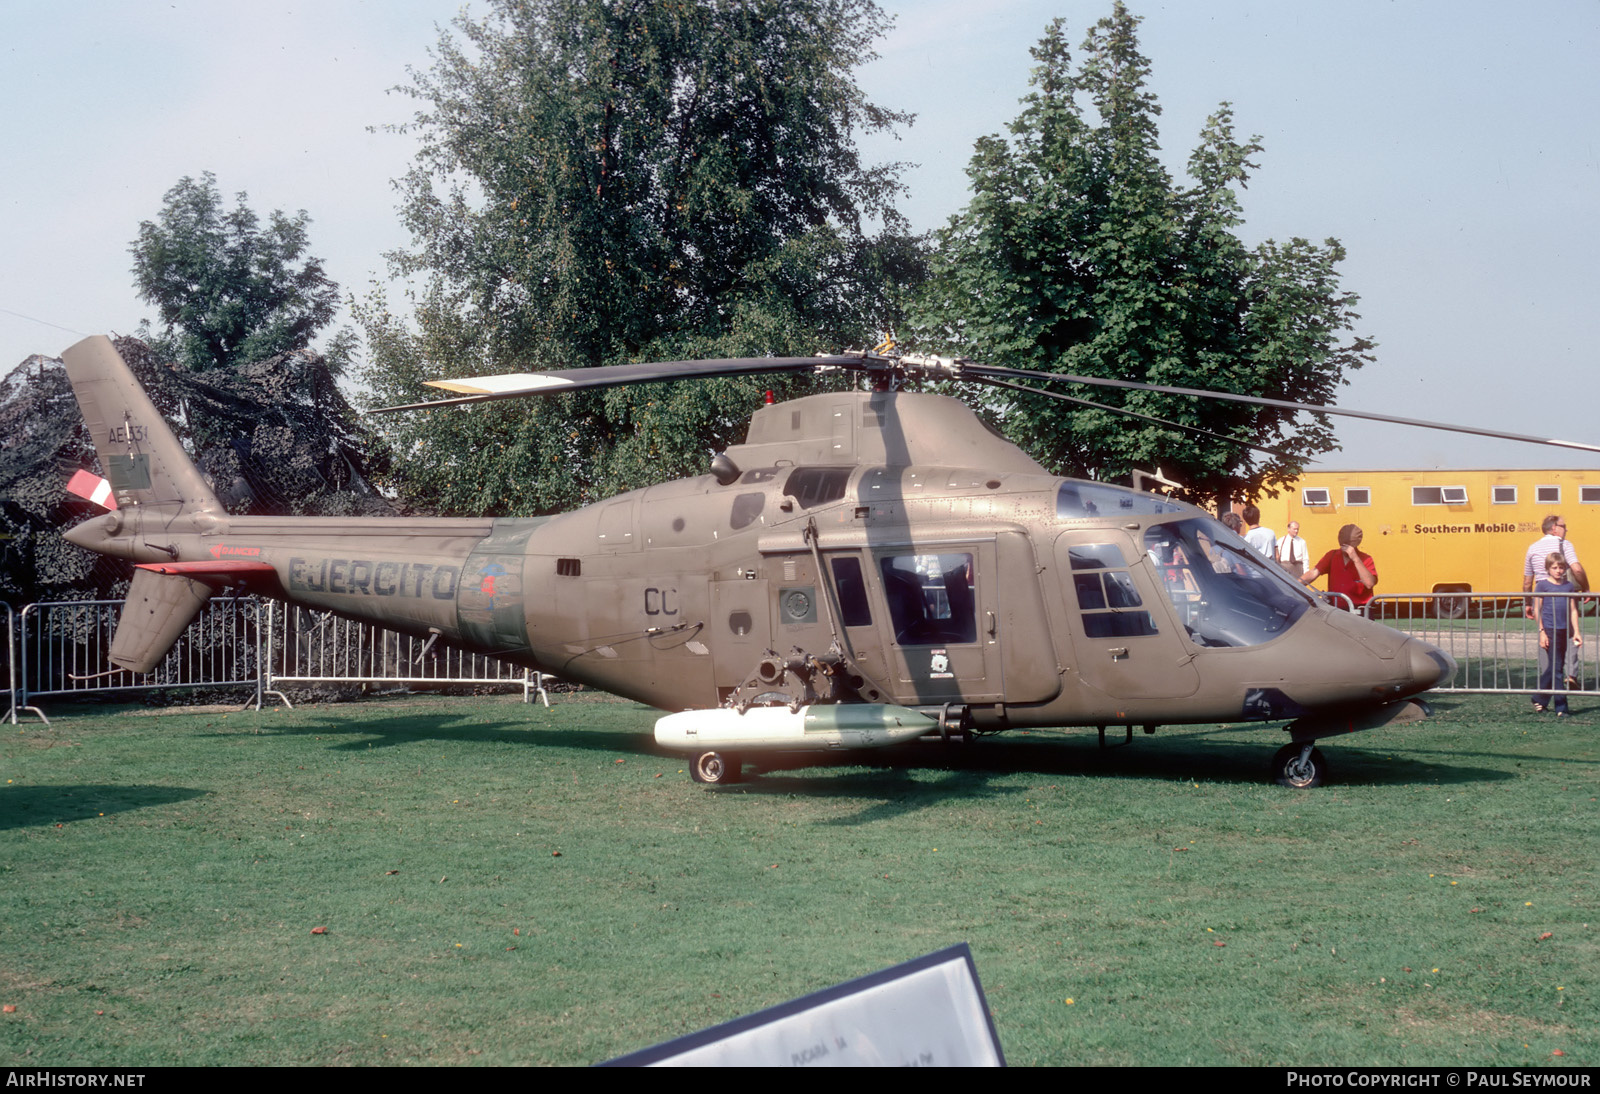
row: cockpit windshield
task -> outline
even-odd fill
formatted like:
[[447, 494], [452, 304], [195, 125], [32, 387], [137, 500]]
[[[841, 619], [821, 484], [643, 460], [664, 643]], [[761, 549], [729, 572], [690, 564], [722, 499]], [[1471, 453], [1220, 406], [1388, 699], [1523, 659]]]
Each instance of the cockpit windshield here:
[[1146, 530], [1144, 545], [1178, 617], [1196, 646], [1249, 646], [1267, 642], [1285, 632], [1313, 602], [1312, 597], [1294, 580], [1217, 521], [1204, 517], [1153, 525]]

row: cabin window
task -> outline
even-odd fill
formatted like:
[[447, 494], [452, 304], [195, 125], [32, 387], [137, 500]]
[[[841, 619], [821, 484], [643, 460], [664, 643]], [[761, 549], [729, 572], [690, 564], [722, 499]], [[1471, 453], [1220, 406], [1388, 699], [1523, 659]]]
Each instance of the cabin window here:
[[1585, 504], [1600, 504], [1600, 486], [1584, 485], [1580, 487], [1580, 503]]
[[634, 539], [633, 524], [633, 502], [626, 501], [610, 504], [601, 511], [598, 530], [598, 539], [601, 545], [610, 547], [631, 545]]
[[1360, 487], [1346, 487], [1344, 493], [1344, 505], [1349, 506], [1370, 506], [1370, 488]]
[[843, 624], [847, 627], [870, 626], [871, 616], [867, 593], [860, 560], [852, 556], [832, 559], [831, 564], [835, 587], [837, 591]]
[[730, 528], [734, 530], [742, 529], [756, 520], [763, 510], [766, 494], [759, 492], [752, 492], [736, 495], [730, 511]]
[[1331, 497], [1330, 492], [1327, 488], [1319, 487], [1307, 487], [1302, 489], [1302, 503], [1308, 507], [1327, 507], [1331, 505]]
[[1467, 504], [1467, 492], [1464, 486], [1413, 486], [1412, 491], [1412, 505], [1417, 506], [1440, 505], [1452, 505], [1457, 506]]
[[975, 642], [977, 637], [973, 555], [969, 553], [888, 556], [880, 559], [885, 592], [897, 641], [902, 645], [928, 645]]
[[1496, 485], [1491, 487], [1491, 503], [1497, 505], [1508, 504], [1516, 504], [1518, 500], [1518, 488], [1514, 485]]
[[852, 469], [844, 466], [843, 468], [798, 468], [791, 473], [785, 484], [785, 494], [796, 498], [802, 509], [808, 509], [836, 501], [844, 496]]
[[1536, 490], [1536, 504], [1541, 505], [1556, 505], [1561, 503], [1561, 489], [1559, 485], [1537, 485]]

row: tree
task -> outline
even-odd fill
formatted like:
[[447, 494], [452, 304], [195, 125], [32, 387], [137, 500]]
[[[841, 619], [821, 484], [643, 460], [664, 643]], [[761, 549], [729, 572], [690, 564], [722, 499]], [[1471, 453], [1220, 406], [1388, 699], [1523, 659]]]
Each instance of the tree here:
[[[896, 322], [901, 291], [921, 275], [921, 251], [895, 212], [897, 165], [862, 165], [852, 136], [910, 120], [869, 103], [850, 74], [888, 23], [870, 0], [498, 0], [482, 22], [460, 17], [438, 46], [435, 65], [404, 89], [421, 104], [413, 125], [423, 138], [417, 166], [399, 183], [414, 248], [391, 258], [396, 273], [422, 282], [409, 316], [395, 314], [380, 294], [357, 309], [369, 346], [366, 379], [384, 402], [416, 401], [419, 381], [440, 375], [597, 366], [633, 360], [833, 351]], [[740, 439], [763, 380], [613, 390], [605, 394], [411, 417], [394, 428], [399, 484], [408, 497], [455, 512], [546, 513], [606, 493], [704, 469], [709, 452]]]
[[[1356, 319], [1356, 297], [1340, 289], [1336, 267], [1345, 254], [1335, 239], [1317, 247], [1301, 239], [1246, 248], [1236, 234], [1243, 217], [1235, 187], [1244, 188], [1262, 145], [1237, 139], [1227, 102], [1211, 117], [1187, 166], [1193, 184], [1177, 188], [1158, 158], [1158, 102], [1145, 86], [1150, 64], [1138, 51], [1137, 20], [1120, 1], [1083, 41], [1083, 62], [1074, 68], [1060, 19], [1034, 50], [1033, 88], [1008, 138], [981, 138], [969, 167], [972, 201], [938, 235], [931, 277], [913, 312], [919, 338], [943, 349], [1017, 367], [1211, 389], [1304, 402], [1330, 402], [1345, 373], [1370, 359], [1371, 342], [1344, 336]], [[1295, 476], [1307, 458], [1337, 447], [1325, 417], [1304, 420], [1292, 412], [1157, 394], [1095, 388], [1072, 394], [1291, 453], [1282, 457], [1097, 410], [1026, 396], [1007, 398], [995, 410], [1004, 429], [1043, 462], [1070, 474], [1108, 479], [1159, 465], [1196, 499], [1248, 494]]]
[[[130, 249], [139, 297], [157, 308], [164, 328], [157, 336], [141, 330], [159, 354], [194, 372], [233, 367], [308, 348], [316, 334], [332, 320], [339, 298], [339, 286], [325, 275], [320, 259], [307, 255], [309, 214], [302, 210], [292, 218], [275, 209], [264, 227], [241, 191], [234, 210], [226, 210], [213, 173], [205, 172], [198, 181], [186, 176], [165, 194], [163, 208], [154, 221], [143, 221]], [[345, 330], [333, 339], [327, 356], [336, 373], [347, 362], [353, 349], [354, 334]]]

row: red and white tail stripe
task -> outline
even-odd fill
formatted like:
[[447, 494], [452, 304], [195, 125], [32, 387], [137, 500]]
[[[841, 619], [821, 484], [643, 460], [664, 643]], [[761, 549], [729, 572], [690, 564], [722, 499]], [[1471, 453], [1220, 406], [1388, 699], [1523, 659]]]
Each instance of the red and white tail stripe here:
[[71, 493], [84, 498], [108, 510], [116, 510], [117, 505], [109, 482], [84, 470], [77, 470], [66, 485], [66, 489]]

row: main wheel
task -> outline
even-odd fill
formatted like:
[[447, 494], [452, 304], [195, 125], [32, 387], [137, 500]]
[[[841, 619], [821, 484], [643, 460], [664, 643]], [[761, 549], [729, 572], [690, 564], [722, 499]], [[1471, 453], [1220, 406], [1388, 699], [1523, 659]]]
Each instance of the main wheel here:
[[1327, 762], [1321, 751], [1313, 747], [1305, 759], [1301, 760], [1304, 744], [1291, 744], [1283, 747], [1274, 756], [1272, 766], [1274, 778], [1278, 785], [1296, 789], [1311, 789], [1322, 785], [1328, 774]]
[[696, 782], [711, 785], [727, 784], [739, 781], [741, 774], [741, 761], [733, 754], [708, 751], [696, 755], [693, 759], [691, 767], [691, 777]]

